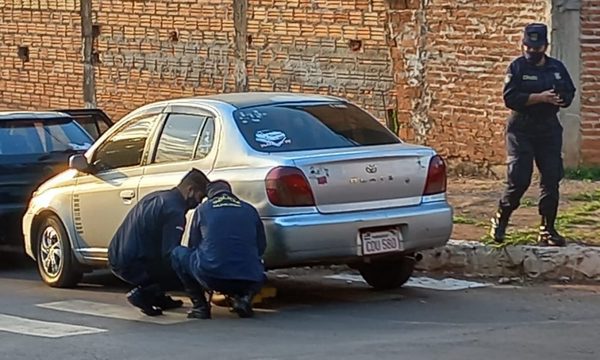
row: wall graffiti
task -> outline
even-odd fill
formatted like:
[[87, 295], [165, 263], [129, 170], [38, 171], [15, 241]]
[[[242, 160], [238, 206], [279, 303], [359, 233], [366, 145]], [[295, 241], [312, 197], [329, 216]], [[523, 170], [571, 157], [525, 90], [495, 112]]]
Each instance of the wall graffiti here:
[[204, 39], [201, 33], [195, 34], [191, 33], [176, 42], [159, 39], [157, 35], [148, 35], [140, 38], [126, 37], [121, 34], [101, 37], [99, 41], [99, 49], [104, 49], [100, 55], [101, 67], [109, 69], [111, 82], [129, 81], [132, 77], [130, 72], [149, 73], [151, 82], [169, 82], [177, 86], [189, 86], [194, 88], [212, 84], [204, 84], [203, 80], [212, 83], [217, 79], [225, 81], [228, 77], [234, 77], [235, 63], [233, 56], [233, 45], [226, 39]]

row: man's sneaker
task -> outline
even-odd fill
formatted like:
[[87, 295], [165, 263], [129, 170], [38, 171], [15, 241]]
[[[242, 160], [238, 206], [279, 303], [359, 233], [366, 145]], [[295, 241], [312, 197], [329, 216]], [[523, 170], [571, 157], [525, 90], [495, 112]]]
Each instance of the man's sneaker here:
[[130, 304], [138, 308], [146, 315], [151, 316], [155, 316], [162, 315], [162, 310], [159, 308], [153, 306], [146, 295], [142, 288], [136, 287], [127, 294], [127, 299]]
[[183, 301], [179, 300], [175, 300], [169, 296], [164, 294], [158, 296], [156, 300], [154, 301], [153, 305], [163, 310], [169, 310], [179, 308], [183, 306]]
[[545, 226], [541, 226], [538, 238], [540, 245], [545, 246], [557, 246], [562, 247], [566, 245], [566, 241], [564, 237], [558, 233], [555, 229], [551, 228], [546, 228]]
[[253, 317], [254, 313], [252, 307], [252, 295], [245, 295], [243, 296], [236, 296], [232, 297], [232, 304], [233, 312], [236, 312], [240, 318], [248, 318]]

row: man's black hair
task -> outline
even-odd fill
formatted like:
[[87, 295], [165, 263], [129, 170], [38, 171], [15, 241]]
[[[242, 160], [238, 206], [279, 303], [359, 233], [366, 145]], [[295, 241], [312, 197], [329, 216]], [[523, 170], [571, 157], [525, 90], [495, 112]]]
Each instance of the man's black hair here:
[[206, 175], [201, 171], [197, 169], [193, 168], [182, 178], [180, 185], [186, 186], [190, 185], [206, 193], [206, 188], [210, 181]]
[[210, 198], [220, 193], [225, 192], [232, 192], [232, 190], [231, 186], [227, 181], [223, 180], [216, 180], [208, 184], [207, 189], [207, 196]]

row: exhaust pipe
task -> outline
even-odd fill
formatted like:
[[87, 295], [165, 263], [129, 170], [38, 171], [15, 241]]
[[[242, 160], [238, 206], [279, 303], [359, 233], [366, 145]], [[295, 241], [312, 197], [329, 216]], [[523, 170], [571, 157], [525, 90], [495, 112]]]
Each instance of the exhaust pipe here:
[[413, 256], [407, 256], [405, 257], [412, 260], [416, 263], [421, 261], [423, 257], [423, 255], [419, 253], [418, 253]]

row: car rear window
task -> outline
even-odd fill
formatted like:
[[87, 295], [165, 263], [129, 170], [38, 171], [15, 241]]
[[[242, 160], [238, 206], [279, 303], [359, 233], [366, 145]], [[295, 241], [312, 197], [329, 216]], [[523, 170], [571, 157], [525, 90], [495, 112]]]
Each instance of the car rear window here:
[[89, 148], [93, 142], [92, 138], [80, 127], [71, 119], [54, 119], [50, 120], [5, 120], [0, 122], [0, 155], [13, 155], [42, 154], [61, 151], [72, 150], [85, 150]]
[[399, 143], [400, 141], [394, 134], [366, 112], [351, 104], [338, 102], [334, 103], [304, 104], [283, 104], [259, 106], [240, 109], [234, 112], [234, 117], [237, 125], [247, 142], [253, 149], [264, 152], [283, 152], [376, 145]]

